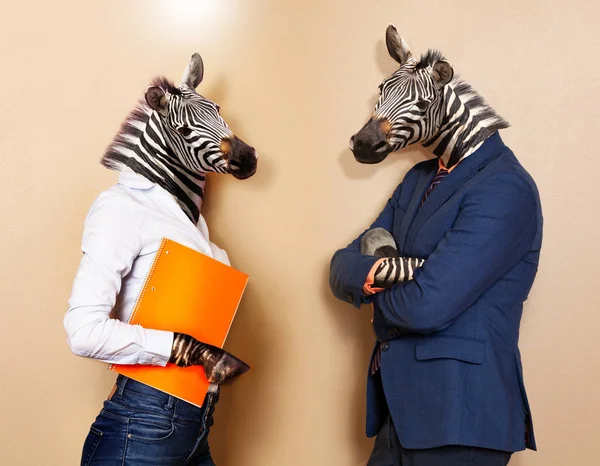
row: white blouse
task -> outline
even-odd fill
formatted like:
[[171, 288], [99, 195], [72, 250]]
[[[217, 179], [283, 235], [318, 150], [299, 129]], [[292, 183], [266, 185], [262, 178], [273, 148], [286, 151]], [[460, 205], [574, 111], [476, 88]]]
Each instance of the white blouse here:
[[85, 220], [82, 244], [83, 255], [74, 283], [67, 313], [64, 318], [64, 325], [68, 335], [67, 341], [76, 355], [97, 359], [108, 363], [165, 365], [170, 357], [173, 335], [170, 331], [148, 329], [127, 323], [147, 274], [153, 262], [162, 238], [166, 237], [229, 265], [227, 253], [209, 241], [208, 226], [201, 215], [197, 226], [187, 217], [173, 196], [161, 187], [145, 178], [132, 172], [125, 171], [120, 174], [118, 183], [100, 194], [93, 204]]

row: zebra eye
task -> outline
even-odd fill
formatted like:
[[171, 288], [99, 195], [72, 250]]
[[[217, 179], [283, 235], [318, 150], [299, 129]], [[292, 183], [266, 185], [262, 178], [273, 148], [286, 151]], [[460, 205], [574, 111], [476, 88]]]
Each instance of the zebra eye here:
[[424, 101], [420, 101], [416, 103], [415, 102], [415, 106], [419, 109], [421, 110], [425, 110], [429, 107], [429, 103]]
[[192, 132], [192, 131], [189, 127], [185, 126], [181, 127], [176, 130], [182, 135], [186, 137], [188, 137]]

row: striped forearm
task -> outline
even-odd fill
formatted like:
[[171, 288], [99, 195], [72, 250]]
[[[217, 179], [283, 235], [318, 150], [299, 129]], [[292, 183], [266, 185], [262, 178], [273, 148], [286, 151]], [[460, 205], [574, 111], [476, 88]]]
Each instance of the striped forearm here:
[[400, 257], [396, 245], [395, 240], [391, 233], [382, 228], [378, 227], [367, 231], [361, 240], [361, 254], [376, 256], [384, 258], [374, 265], [369, 274], [363, 288], [364, 294], [372, 294], [379, 289], [383, 289], [390, 288], [395, 285], [413, 279], [414, 271], [423, 265], [424, 260], [422, 259], [407, 257]]
[[249, 366], [234, 356], [220, 348], [199, 341], [189, 335], [180, 333], [174, 333], [174, 337], [171, 355], [169, 361], [181, 367], [187, 367], [193, 365], [198, 365], [203, 366], [208, 382], [221, 384], [247, 371]]
[[376, 270], [375, 270], [373, 287], [378, 288], [389, 288], [397, 284], [413, 279], [414, 271], [423, 265], [424, 261], [423, 259], [399, 257], [400, 258], [389, 257], [380, 262]]
[[187, 367], [193, 365], [201, 365], [201, 361], [203, 352], [207, 351], [209, 346], [197, 340], [190, 335], [179, 333], [175, 333], [172, 348], [171, 356], [169, 362], [173, 363], [181, 367]]

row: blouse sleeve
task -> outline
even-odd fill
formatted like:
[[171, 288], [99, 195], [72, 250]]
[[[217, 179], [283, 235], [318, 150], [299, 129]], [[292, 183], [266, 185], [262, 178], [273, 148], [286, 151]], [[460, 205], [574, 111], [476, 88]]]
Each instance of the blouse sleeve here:
[[68, 335], [67, 341], [74, 354], [110, 363], [127, 364], [147, 364], [165, 366], [170, 356], [173, 337], [172, 332], [142, 328], [138, 325], [132, 325], [110, 317], [120, 291], [123, 279], [130, 271], [135, 260], [142, 248], [142, 239], [138, 221], [130, 199], [116, 194], [107, 194], [98, 198], [92, 207], [85, 222], [82, 244], [83, 255], [75, 278], [69, 303], [69, 308], [64, 318], [64, 325]]

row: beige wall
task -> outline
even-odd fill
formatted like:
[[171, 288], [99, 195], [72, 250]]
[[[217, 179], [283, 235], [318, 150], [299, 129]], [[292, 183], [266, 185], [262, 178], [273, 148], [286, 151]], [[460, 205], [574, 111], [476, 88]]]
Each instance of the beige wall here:
[[60, 0], [52, 2], [3, 2], [0, 11], [0, 190], [1, 298], [0, 463], [4, 465], [75, 465], [86, 433], [113, 381], [103, 364], [70, 355], [61, 322], [78, 262], [82, 221], [93, 198], [117, 178], [98, 164], [102, 152], [152, 76], [159, 72], [177, 80], [192, 51], [199, 50], [205, 58], [206, 78], [199, 91], [221, 102], [224, 115], [238, 134], [260, 150], [259, 174], [244, 183], [218, 176], [210, 177], [206, 213], [213, 237], [252, 279], [226, 347], [252, 364], [253, 370], [231, 387], [224, 388], [211, 440], [219, 466], [333, 466], [364, 465], [372, 442], [364, 437], [364, 373], [373, 339], [367, 310], [358, 311], [332, 297], [327, 286], [328, 262], [333, 251], [347, 243], [371, 221], [410, 166], [426, 157], [420, 150], [405, 151], [376, 166], [358, 165], [347, 148], [347, 138], [363, 124], [373, 105], [379, 81], [395, 69], [382, 41], [386, 24], [394, 22], [417, 54], [432, 46], [442, 49], [465, 80], [474, 85], [513, 126], [502, 134], [540, 186], [545, 216], [545, 239], [541, 267], [523, 319], [521, 343], [540, 451], [517, 454], [512, 464], [519, 466], [596, 466], [600, 425], [599, 369], [600, 285], [598, 162], [600, 35], [596, 26], [600, 8], [590, 1], [552, 2], [540, 0], [492, 2], [470, 1], [321, 1], [233, 0], [90, 2]]

